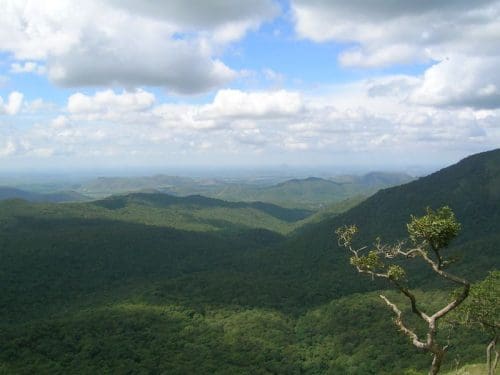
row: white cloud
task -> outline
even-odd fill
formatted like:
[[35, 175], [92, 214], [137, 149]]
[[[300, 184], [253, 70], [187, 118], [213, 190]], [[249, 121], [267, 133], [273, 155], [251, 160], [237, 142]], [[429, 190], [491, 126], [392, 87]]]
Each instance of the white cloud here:
[[224, 89], [217, 92], [212, 103], [197, 106], [189, 105], [164, 104], [155, 108], [153, 113], [160, 118], [164, 126], [171, 128], [184, 127], [194, 129], [217, 129], [235, 127], [239, 128], [248, 126], [252, 119], [261, 119], [269, 122], [299, 114], [303, 108], [303, 102], [300, 93], [282, 90], [274, 91], [245, 92], [240, 90]]
[[78, 3], [68, 0], [41, 2], [34, 0], [0, 0], [0, 51], [11, 53], [18, 61], [12, 64], [12, 72], [40, 71], [44, 68], [34, 66], [32, 60], [44, 62], [49, 78], [57, 84], [68, 87], [121, 85], [127, 87], [135, 87], [143, 85], [163, 86], [173, 92], [191, 94], [211, 90], [235, 78], [237, 73], [225, 65], [217, 56], [224, 43], [240, 39], [248, 30], [253, 29], [276, 14], [276, 5], [270, 0], [232, 2], [228, 1], [182, 1], [156, 2], [90, 0]]
[[[469, 110], [442, 110], [416, 106], [408, 100], [408, 96], [420, 82], [417, 78], [405, 76], [393, 76], [346, 85], [329, 95], [311, 97], [290, 91], [247, 92], [236, 90], [220, 90], [211, 103], [199, 105], [186, 105], [164, 104], [154, 108], [153, 112], [157, 119], [152, 122], [156, 139], [174, 139], [181, 143], [197, 139], [210, 141], [214, 149], [230, 151], [249, 148], [263, 153], [281, 150], [288, 152], [326, 152], [333, 149], [337, 152], [368, 151], [382, 151], [386, 148], [401, 150], [428, 143], [432, 149], [447, 146], [460, 147], [462, 143], [470, 141], [480, 144], [487, 141], [487, 135], [491, 136], [490, 142], [498, 137], [489, 125], [500, 118], [499, 113]], [[162, 129], [171, 136], [164, 138], [160, 136]]]
[[325, 163], [334, 158], [353, 158], [370, 155], [370, 161], [377, 159], [390, 163], [397, 161], [412, 163], [417, 154], [421, 163], [433, 162], [433, 157], [447, 153], [464, 156], [473, 152], [495, 147], [500, 141], [500, 110], [424, 106], [413, 103], [410, 96], [420, 84], [419, 78], [400, 75], [357, 82], [334, 87], [320, 95], [281, 90], [260, 91], [220, 90], [210, 102], [201, 104], [156, 103], [153, 93], [138, 90], [118, 92], [107, 90], [85, 95], [80, 93], [70, 97], [66, 110], [49, 120], [45, 119], [30, 128], [0, 127], [0, 139], [9, 139], [10, 143], [0, 144], [4, 157], [45, 157], [54, 160], [79, 160], [102, 163], [106, 161], [150, 164], [161, 163], [255, 163], [295, 161], [299, 163], [314, 160]]
[[213, 118], [228, 117], [260, 117], [264, 116], [269, 118], [278, 116], [288, 116], [302, 111], [303, 103], [301, 96], [298, 92], [292, 92], [283, 90], [267, 92], [245, 92], [238, 90], [226, 89], [218, 91], [212, 104], [206, 106], [202, 109], [208, 116]]
[[392, 1], [376, 0], [367, 2], [360, 0], [346, 1], [336, 0], [293, 0], [292, 5], [297, 36], [319, 42], [335, 41], [355, 44], [338, 54], [341, 65], [367, 68], [420, 63], [434, 64], [425, 73], [421, 85], [412, 96], [417, 103], [439, 106], [467, 106], [477, 108], [500, 108], [499, 81], [495, 68], [500, 66], [500, 50], [497, 45], [500, 38], [500, 0], [464, 1]]
[[113, 90], [100, 91], [91, 96], [78, 93], [71, 95], [68, 99], [68, 103], [67, 107], [69, 112], [76, 115], [81, 114], [95, 114], [124, 113], [143, 111], [151, 108], [155, 101], [155, 96], [151, 93], [140, 89], [133, 92], [127, 92], [125, 91], [120, 94], [116, 94]]
[[451, 56], [451, 57], [433, 66], [426, 71], [421, 84], [413, 93], [411, 98], [414, 102], [426, 105], [447, 106], [457, 107], [468, 106], [480, 109], [496, 108], [500, 108], [500, 77], [498, 73], [500, 59], [494, 58], [479, 58], [475, 57], [463, 58], [460, 56]]
[[0, 114], [15, 115], [19, 112], [22, 106], [23, 100], [23, 94], [19, 92], [15, 91], [11, 93], [10, 92], [7, 102], [3, 102], [5, 101], [0, 97]]
[[[444, 1], [427, 1], [423, 2], [374, 0], [369, 2], [357, 0], [347, 2], [340, 0], [294, 0], [292, 4], [296, 30], [299, 36], [319, 42], [323, 42], [332, 40], [357, 43], [359, 54], [372, 61], [372, 65], [384, 65], [392, 63], [404, 63], [417, 58], [424, 60], [432, 59], [441, 60], [458, 46], [460, 51], [476, 54], [497, 54], [497, 40], [500, 23], [499, 17], [500, 7], [498, 0], [484, 0], [471, 2], [463, 0], [450, 2]], [[363, 60], [354, 58], [347, 61], [355, 65], [359, 63], [364, 64]]]

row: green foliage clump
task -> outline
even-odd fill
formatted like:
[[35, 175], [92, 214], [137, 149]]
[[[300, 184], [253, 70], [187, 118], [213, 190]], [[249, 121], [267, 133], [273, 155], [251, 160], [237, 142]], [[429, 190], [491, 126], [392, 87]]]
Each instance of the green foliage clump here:
[[478, 325], [482, 328], [489, 331], [500, 329], [500, 270], [495, 270], [490, 272], [488, 276], [483, 280], [477, 283], [473, 284], [470, 291], [469, 298], [460, 310], [464, 319], [466, 324], [471, 324]]
[[447, 247], [453, 238], [455, 238], [461, 229], [461, 224], [457, 221], [454, 213], [448, 206], [444, 206], [435, 211], [430, 208], [427, 208], [427, 214], [421, 217], [416, 217], [412, 215], [411, 222], [407, 224], [407, 227], [410, 239], [416, 243], [424, 240], [434, 249], [441, 249]]
[[406, 272], [401, 266], [393, 264], [388, 267], [387, 272], [388, 277], [392, 280], [398, 281], [399, 280], [405, 279], [406, 275]]
[[378, 252], [372, 249], [368, 254], [364, 256], [354, 257], [354, 256], [350, 258], [350, 263], [355, 266], [359, 267], [361, 269], [369, 271], [376, 272], [384, 269], [385, 265], [381, 259]]

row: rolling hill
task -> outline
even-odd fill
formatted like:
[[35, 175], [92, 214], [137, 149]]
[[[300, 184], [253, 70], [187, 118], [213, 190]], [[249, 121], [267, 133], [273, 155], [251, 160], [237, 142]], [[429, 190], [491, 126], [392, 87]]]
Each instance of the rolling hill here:
[[361, 176], [343, 176], [338, 178], [326, 179], [314, 177], [303, 179], [292, 179], [273, 185], [260, 184], [248, 182], [228, 182], [220, 180], [191, 178], [159, 175], [150, 177], [130, 178], [115, 178], [105, 177], [90, 181], [82, 185], [78, 190], [83, 194], [99, 198], [114, 194], [136, 192], [157, 191], [179, 196], [200, 195], [229, 201], [262, 202], [276, 204], [284, 207], [314, 210], [325, 208], [329, 205], [359, 196], [368, 196], [380, 189], [412, 181], [411, 177], [405, 174], [393, 173], [374, 172]]
[[[374, 290], [387, 286], [362, 277], [352, 270], [345, 253], [336, 246], [334, 229], [342, 224], [357, 223], [362, 231], [362, 241], [370, 241], [378, 234], [388, 241], [403, 237], [409, 214], [421, 214], [426, 206], [451, 205], [464, 228], [451, 250], [463, 256], [455, 271], [473, 279], [482, 277], [488, 269], [498, 268], [500, 231], [500, 149], [468, 157], [457, 164], [405, 185], [382, 190], [346, 212], [333, 217], [307, 221], [308, 211], [284, 208], [264, 203], [235, 203], [199, 196], [177, 197], [156, 193], [127, 194], [86, 203], [48, 204], [11, 200], [0, 202], [0, 368], [0, 372], [11, 373], [183, 373], [384, 374], [424, 373], [428, 358], [412, 348], [394, 327]], [[450, 363], [459, 356], [461, 363], [481, 362], [485, 344], [479, 332], [465, 331], [456, 337], [448, 355]], [[434, 305], [447, 296], [447, 291], [437, 288], [423, 304]], [[426, 281], [426, 288], [438, 287], [422, 271], [414, 281]]]

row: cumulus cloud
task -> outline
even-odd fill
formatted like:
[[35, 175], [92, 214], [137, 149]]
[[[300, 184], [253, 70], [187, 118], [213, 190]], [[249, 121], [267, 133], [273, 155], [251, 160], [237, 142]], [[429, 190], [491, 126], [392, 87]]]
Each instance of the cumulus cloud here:
[[446, 106], [455, 107], [468, 106], [480, 109], [496, 108], [500, 107], [500, 77], [498, 74], [498, 70], [500, 59], [494, 58], [481, 58], [475, 57], [464, 59], [459, 57], [453, 56], [432, 67], [425, 72], [421, 85], [413, 92], [412, 97], [413, 101], [420, 104]]
[[[249, 30], [256, 27], [276, 14], [276, 5], [270, 0], [233, 2], [227, 1], [183, 1], [155, 2], [91, 0], [79, 3], [68, 0], [41, 2], [33, 0], [0, 0], [0, 50], [10, 53], [18, 60], [10, 67], [13, 72], [39, 72], [46, 70], [50, 79], [59, 85], [69, 87], [119, 85], [129, 87], [144, 85], [163, 86], [174, 92], [189, 94], [207, 91], [228, 82], [236, 77], [237, 73], [224, 64], [216, 55], [223, 44], [240, 38]], [[46, 67], [38, 66], [33, 60], [45, 63]]]
[[15, 91], [11, 93], [10, 93], [6, 103], [0, 96], [0, 114], [15, 115], [19, 112], [22, 106], [23, 100], [23, 94], [19, 92]]
[[0, 149], [4, 158], [35, 155], [64, 160], [80, 160], [133, 162], [139, 160], [146, 164], [157, 163], [237, 163], [276, 160], [316, 160], [326, 162], [332, 158], [360, 155], [384, 158], [386, 162], [394, 161], [394, 155], [399, 155], [397, 159], [412, 162], [417, 154], [421, 161], [427, 156], [431, 162], [433, 155], [452, 152], [461, 156], [498, 145], [500, 141], [500, 110], [417, 105], [409, 99], [420, 79], [408, 76], [399, 75], [346, 84], [321, 94], [281, 90], [260, 91], [220, 90], [209, 103], [196, 104], [159, 103], [152, 93], [143, 90], [117, 92], [110, 90], [98, 91], [93, 94], [78, 93], [71, 96], [64, 111], [49, 120], [45, 117], [33, 126], [24, 129], [4, 126], [0, 128]]
[[425, 144], [432, 149], [470, 142], [482, 144], [490, 137], [490, 142], [499, 137], [493, 125], [500, 117], [496, 111], [488, 111], [435, 109], [411, 103], [408, 98], [420, 80], [409, 76], [395, 76], [369, 80], [347, 85], [330, 94], [322, 96], [306, 96], [297, 92], [283, 90], [248, 92], [237, 90], [219, 90], [211, 103], [196, 105], [161, 104], [151, 109], [152, 116], [148, 126], [150, 141], [159, 142], [175, 142], [196, 148], [205, 141], [213, 152], [247, 151], [263, 153], [270, 152], [326, 152], [333, 149], [337, 152], [399, 150]]
[[206, 106], [202, 109], [208, 116], [213, 118], [226, 117], [267, 117], [286, 116], [295, 114], [301, 111], [303, 104], [301, 96], [298, 92], [292, 92], [284, 90], [265, 92], [245, 92], [238, 90], [226, 89], [218, 91], [212, 104]]
[[498, 93], [498, 74], [492, 73], [493, 67], [500, 66], [500, 51], [497, 44], [500, 39], [500, 0], [464, 1], [389, 1], [377, 0], [368, 2], [360, 0], [346, 2], [339, 0], [294, 0], [292, 4], [296, 31], [299, 36], [318, 42], [338, 41], [351, 44], [338, 55], [341, 65], [367, 68], [390, 66], [401, 64], [427, 63], [432, 65], [424, 74], [421, 85], [412, 96], [416, 103], [439, 106], [467, 106], [475, 108], [500, 108], [500, 100]]
[[[442, 1], [391, 1], [377, 0], [368, 2], [360, 0], [346, 2], [339, 0], [295, 0], [292, 5], [295, 18], [296, 30], [299, 36], [321, 42], [332, 40], [358, 43], [355, 52], [350, 51], [346, 52], [347, 56], [363, 56], [372, 61], [369, 65], [385, 65], [394, 63], [407, 62], [409, 58], [432, 59], [442, 60], [447, 53], [460, 46], [462, 51], [484, 54], [496, 54], [495, 39], [498, 34], [500, 5], [498, 0], [482, 0], [473, 2], [462, 0], [450, 2]], [[346, 60], [354, 65], [365, 63], [361, 60], [353, 57]], [[477, 43], [479, 37], [482, 43]]]
[[120, 95], [111, 90], [104, 91], [100, 91], [93, 95], [85, 95], [81, 93], [77, 93], [70, 96], [68, 100], [68, 109], [71, 114], [92, 113], [97, 113], [133, 111], [140, 111], [145, 110], [151, 107], [155, 100], [154, 94], [143, 90], [138, 90], [134, 92], [122, 92]]
[[194, 129], [220, 129], [234, 126], [240, 129], [247, 129], [253, 124], [252, 119], [262, 119], [270, 122], [299, 114], [303, 108], [303, 101], [300, 93], [283, 90], [265, 92], [267, 91], [248, 92], [231, 89], [218, 90], [212, 103], [197, 106], [191, 105], [162, 104], [154, 109], [154, 113], [161, 118], [164, 125], [170, 127], [184, 126]]
[[120, 93], [116, 93], [112, 90], [99, 91], [92, 95], [87, 95], [80, 93], [76, 93], [68, 97], [67, 110], [72, 119], [82, 119], [92, 121], [100, 120], [105, 121], [111, 121], [121, 123], [134, 123], [139, 125], [147, 121], [151, 115], [150, 111], [156, 100], [154, 94], [144, 90], [139, 89], [131, 92], [124, 91]]
[[278, 14], [278, 7], [270, 0], [239, 1], [227, 0], [210, 1], [198, 0], [178, 0], [158, 2], [146, 2], [138, 0], [108, 0], [108, 3], [134, 13], [141, 14], [147, 17], [167, 22], [182, 30], [191, 31], [203, 30], [209, 31], [213, 40], [220, 42], [227, 42], [239, 39], [250, 29], [256, 28], [264, 21], [272, 18]]

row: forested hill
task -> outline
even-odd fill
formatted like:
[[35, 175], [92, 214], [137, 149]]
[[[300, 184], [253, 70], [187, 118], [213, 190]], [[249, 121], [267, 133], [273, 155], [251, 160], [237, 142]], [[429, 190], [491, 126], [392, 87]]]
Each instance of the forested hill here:
[[[327, 291], [337, 290], [337, 295], [345, 295], [355, 290], [360, 292], [376, 286], [369, 280], [361, 278], [351, 269], [346, 251], [337, 246], [334, 230], [343, 225], [355, 224], [360, 228], [359, 245], [369, 245], [378, 237], [388, 242], [407, 237], [406, 226], [412, 215], [424, 215], [426, 207], [437, 208], [447, 204], [453, 209], [463, 228], [452, 245], [452, 252], [458, 256], [459, 260], [455, 266], [458, 271], [473, 279], [483, 277], [489, 269], [500, 268], [500, 149], [471, 156], [451, 166], [407, 184], [382, 190], [353, 208], [342, 214], [298, 229], [294, 236], [279, 248], [274, 255], [278, 260], [288, 256], [289, 264], [295, 264], [296, 277], [311, 280], [322, 280], [329, 279], [333, 287]], [[422, 279], [426, 275], [421, 273]]]
[[367, 235], [374, 236], [381, 235], [393, 237], [404, 235], [405, 225], [411, 214], [422, 214], [427, 206], [435, 208], [440, 206], [447, 205], [453, 209], [463, 226], [463, 230], [457, 242], [478, 239], [485, 235], [500, 233], [500, 149], [477, 154], [466, 158], [456, 164], [407, 184], [382, 190], [336, 219], [332, 224], [349, 223], [356, 223]]
[[[0, 373], [44, 373], [57, 374], [80, 373], [132, 373], [325, 374], [422, 374], [428, 364], [428, 356], [415, 350], [393, 325], [386, 308], [371, 290], [387, 286], [377, 284], [353, 271], [345, 251], [337, 247], [334, 231], [339, 225], [355, 223], [359, 226], [364, 240], [371, 242], [376, 235], [388, 240], [403, 237], [410, 214], [423, 214], [425, 206], [451, 205], [464, 227], [454, 246], [454, 252], [463, 256], [456, 265], [457, 273], [477, 279], [499, 264], [500, 222], [499, 213], [500, 149], [468, 158], [455, 165], [403, 186], [383, 190], [344, 214], [302, 227], [290, 233], [307, 211], [287, 209], [263, 203], [234, 203], [198, 196], [180, 198], [157, 193], [116, 196], [93, 202], [54, 204], [12, 200], [0, 202]], [[467, 332], [451, 343], [445, 370], [451, 370], [454, 358], [460, 358], [461, 363], [479, 362], [485, 347], [479, 332]], [[431, 303], [439, 303], [449, 291], [431, 291]]]
[[[151, 193], [134, 193], [113, 196], [90, 203], [90, 205], [103, 207], [109, 210], [120, 212], [120, 208], [125, 210], [126, 215], [130, 213], [130, 207], [139, 207], [145, 217], [158, 210], [165, 210], [163, 217], [170, 216], [177, 221], [174, 226], [183, 229], [179, 222], [201, 221], [203, 217], [208, 223], [212, 219], [214, 224], [217, 219], [229, 225], [239, 221], [243, 226], [258, 227], [267, 227], [270, 219], [279, 222], [292, 223], [304, 219], [313, 214], [313, 211], [302, 209], [286, 208], [269, 203], [261, 202], [231, 202], [198, 195], [194, 195], [183, 197], [174, 196], [159, 192]], [[280, 231], [275, 227], [271, 225], [272, 230]]]

